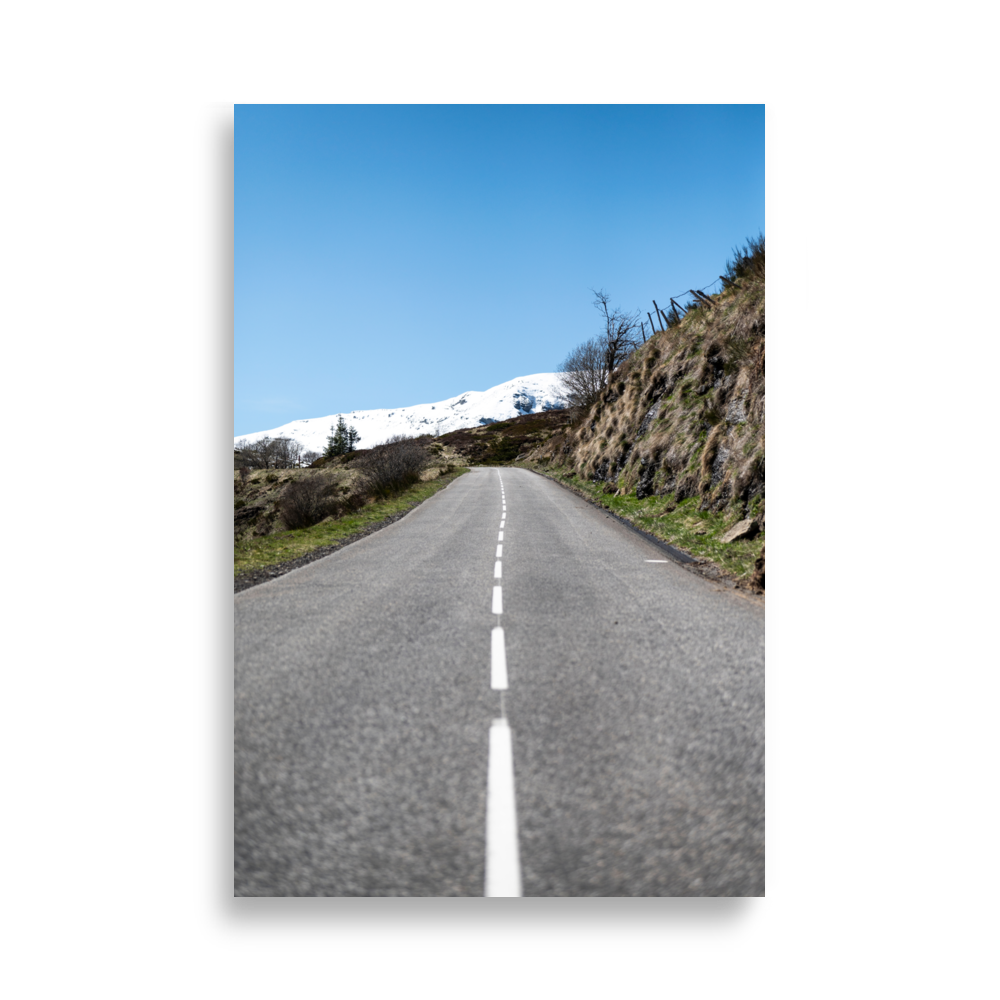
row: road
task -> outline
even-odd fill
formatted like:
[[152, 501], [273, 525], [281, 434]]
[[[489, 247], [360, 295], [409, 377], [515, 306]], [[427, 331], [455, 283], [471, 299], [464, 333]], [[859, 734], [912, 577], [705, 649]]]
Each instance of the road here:
[[315, 563], [235, 595], [235, 894], [239, 896], [756, 896], [764, 894], [764, 607], [681, 568], [659, 547], [569, 491], [527, 470], [474, 468], [398, 522]]

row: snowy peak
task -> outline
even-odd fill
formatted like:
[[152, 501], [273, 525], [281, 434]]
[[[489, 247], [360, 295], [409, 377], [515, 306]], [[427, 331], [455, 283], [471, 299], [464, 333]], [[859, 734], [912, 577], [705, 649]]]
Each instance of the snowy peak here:
[[287, 437], [299, 442], [304, 449], [322, 453], [333, 425], [341, 415], [360, 432], [360, 448], [368, 448], [398, 434], [417, 436], [425, 434], [439, 435], [455, 430], [502, 421], [525, 414], [565, 408], [558, 373], [543, 373], [516, 378], [484, 391], [469, 391], [442, 401], [392, 409], [361, 410], [293, 421], [276, 428], [245, 435], [236, 440], [255, 441], [262, 437]]

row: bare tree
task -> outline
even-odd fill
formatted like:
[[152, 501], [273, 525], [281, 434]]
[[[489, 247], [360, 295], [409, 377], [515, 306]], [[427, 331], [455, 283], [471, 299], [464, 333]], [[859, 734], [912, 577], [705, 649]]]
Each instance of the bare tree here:
[[235, 449], [240, 453], [240, 462], [254, 469], [267, 469], [267, 452], [270, 445], [271, 439], [265, 436], [252, 443], [245, 438], [236, 443]]
[[638, 311], [630, 313], [609, 305], [609, 295], [602, 291], [594, 291], [594, 305], [601, 316], [604, 328], [602, 334], [587, 341], [571, 351], [560, 367], [562, 389], [571, 406], [586, 408], [596, 401], [616, 370], [641, 343], [638, 334], [640, 328]]
[[605, 355], [600, 342], [592, 338], [572, 350], [559, 368], [561, 386], [565, 397], [571, 407], [586, 409], [597, 399], [607, 383], [607, 373], [604, 362]]
[[253, 442], [242, 439], [235, 444], [236, 461], [256, 469], [276, 469], [293, 468], [301, 462], [302, 447], [300, 443], [292, 439], [283, 437], [272, 439], [266, 435]]
[[608, 379], [615, 370], [641, 343], [638, 333], [640, 327], [639, 312], [626, 312], [618, 308], [609, 308], [609, 296], [603, 290], [594, 292], [594, 305], [601, 315], [604, 326], [603, 336], [599, 338], [604, 350], [604, 361]]
[[279, 437], [272, 441], [267, 457], [268, 467], [278, 469], [292, 468], [297, 465], [302, 451], [301, 444], [291, 438]]

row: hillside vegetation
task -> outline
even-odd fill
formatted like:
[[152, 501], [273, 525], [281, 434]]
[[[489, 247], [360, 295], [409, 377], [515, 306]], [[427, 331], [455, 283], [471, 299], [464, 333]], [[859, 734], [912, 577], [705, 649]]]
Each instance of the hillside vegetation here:
[[[726, 287], [653, 336], [618, 366], [598, 400], [578, 416], [576, 422], [529, 451], [525, 461], [565, 481], [577, 480], [584, 492], [604, 498], [605, 505], [680, 547], [714, 561], [733, 576], [763, 590], [765, 342], [765, 286], [764, 239], [751, 240], [729, 265]], [[750, 520], [749, 538], [722, 543], [725, 530], [743, 520]]]
[[253, 469], [245, 466], [234, 472], [234, 573], [239, 587], [240, 577], [251, 577], [259, 583], [261, 570], [300, 563], [312, 553], [328, 552], [393, 520], [450, 483], [465, 470], [456, 455], [449, 456], [444, 448], [409, 439], [315, 462], [311, 468]]
[[247, 452], [236, 450], [233, 462], [244, 469], [234, 473], [234, 570], [237, 576], [295, 560], [370, 530], [433, 494], [469, 466], [518, 464], [551, 477], [646, 531], [691, 554], [709, 576], [723, 576], [759, 592], [764, 590], [765, 294], [764, 239], [751, 239], [728, 264], [724, 290], [692, 303], [683, 317], [674, 307], [666, 314], [668, 324], [619, 362], [594, 403], [569, 410], [551, 410], [431, 437], [395, 438], [384, 444], [314, 461], [310, 468], [250, 468]]

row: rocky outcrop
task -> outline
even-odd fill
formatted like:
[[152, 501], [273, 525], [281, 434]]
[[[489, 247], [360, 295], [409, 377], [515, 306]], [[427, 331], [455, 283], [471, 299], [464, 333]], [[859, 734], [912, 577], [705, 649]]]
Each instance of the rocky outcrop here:
[[745, 539], [753, 539], [759, 532], [759, 526], [756, 520], [750, 519], [745, 519], [738, 522], [720, 537], [720, 541], [724, 543], [729, 543]]
[[678, 325], [656, 333], [617, 369], [600, 399], [576, 420], [575, 425], [529, 452], [529, 460], [571, 468], [580, 477], [605, 483], [620, 495], [634, 492], [637, 497], [673, 494], [676, 501], [698, 496], [700, 509], [735, 514], [741, 520], [752, 520], [762, 507], [764, 492], [764, 395], [765, 305], [762, 261], [759, 275], [745, 279], [709, 299], [710, 303], [691, 309]]

